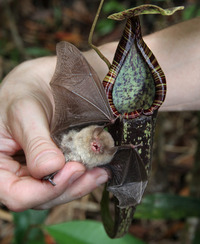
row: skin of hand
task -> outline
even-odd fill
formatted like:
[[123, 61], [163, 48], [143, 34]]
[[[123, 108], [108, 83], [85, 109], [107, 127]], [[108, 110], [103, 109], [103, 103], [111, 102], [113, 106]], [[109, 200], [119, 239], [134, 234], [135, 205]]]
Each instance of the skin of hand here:
[[[49, 83], [55, 69], [56, 57], [48, 57], [25, 62], [18, 66], [6, 76], [1, 85], [0, 90], [0, 166], [0, 201], [13, 211], [21, 211], [30, 208], [37, 208], [42, 209], [47, 208], [79, 198], [88, 193], [101, 184], [107, 181], [108, 177], [106, 172], [103, 169], [97, 168], [87, 171], [83, 165], [77, 162], [69, 162], [65, 164], [64, 156], [50, 138], [49, 125], [53, 110], [53, 98], [50, 90]], [[19, 149], [23, 149], [26, 156], [26, 161], [27, 165], [23, 166], [12, 157]], [[55, 171], [59, 171], [54, 178], [55, 187], [48, 182], [41, 180], [43, 177]]]
[[[87, 194], [99, 185], [107, 181], [108, 177], [106, 172], [102, 169], [96, 168], [87, 171], [83, 165], [77, 162], [69, 162], [65, 165], [65, 160], [63, 155], [50, 138], [49, 126], [53, 112], [53, 98], [49, 84], [55, 69], [56, 61], [56, 57], [46, 57], [28, 61], [19, 65], [6, 76], [0, 86], [0, 201], [10, 209], [14, 211], [21, 211], [29, 208], [44, 209], [52, 207], [56, 205], [68, 202]], [[189, 110], [200, 110], [199, 82], [200, 78], [199, 66], [200, 60], [200, 48], [199, 44], [200, 38], [200, 17], [192, 20], [178, 24], [174, 26], [150, 35], [144, 38], [145, 42], [150, 47], [157, 58], [167, 78], [168, 90], [166, 100], [161, 108], [166, 111]], [[94, 51], [89, 51], [84, 53], [85, 57], [97, 72], [102, 81], [107, 72], [107, 67]], [[105, 56], [112, 60], [117, 44], [118, 43], [110, 43], [99, 47]], [[26, 157], [26, 165], [21, 165], [13, 156], [19, 149], [23, 149]], [[41, 178], [56, 171], [60, 171], [54, 176], [55, 187], [48, 182], [41, 180]]]

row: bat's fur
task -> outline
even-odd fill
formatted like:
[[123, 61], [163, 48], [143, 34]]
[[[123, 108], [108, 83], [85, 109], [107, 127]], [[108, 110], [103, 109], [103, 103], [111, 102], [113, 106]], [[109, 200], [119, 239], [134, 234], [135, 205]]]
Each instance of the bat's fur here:
[[82, 162], [87, 168], [91, 168], [109, 163], [112, 159], [117, 149], [114, 146], [114, 141], [111, 135], [100, 126], [94, 125], [86, 127], [79, 131], [71, 130], [66, 134], [62, 136], [61, 144], [61, 148], [65, 156], [66, 162], [71, 161], [75, 161]]

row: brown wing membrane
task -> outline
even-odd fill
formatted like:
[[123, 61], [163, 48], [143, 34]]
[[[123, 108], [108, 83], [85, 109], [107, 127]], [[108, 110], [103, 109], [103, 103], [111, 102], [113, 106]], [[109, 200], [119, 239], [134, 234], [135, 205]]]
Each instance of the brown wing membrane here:
[[110, 169], [112, 173], [112, 177], [108, 185], [107, 190], [113, 193], [116, 198], [118, 199], [120, 208], [126, 208], [124, 207], [134, 206], [138, 205], [141, 201], [143, 195], [148, 182], [146, 170], [141, 158], [135, 149], [130, 148], [128, 149], [124, 149], [117, 152], [114, 157], [110, 164], [103, 166]]
[[114, 118], [110, 108], [104, 89], [97, 75], [81, 53], [76, 47], [69, 43], [65, 42], [61, 42], [57, 44], [57, 63], [54, 75], [50, 83], [55, 101], [55, 107], [54, 116], [51, 125], [51, 134], [53, 139], [63, 131], [76, 126], [83, 126], [91, 124], [95, 124], [109, 122]]

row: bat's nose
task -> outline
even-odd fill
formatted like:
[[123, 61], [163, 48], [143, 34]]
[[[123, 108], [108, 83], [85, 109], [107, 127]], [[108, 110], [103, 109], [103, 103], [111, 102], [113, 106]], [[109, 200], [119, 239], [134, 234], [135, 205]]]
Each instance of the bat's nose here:
[[91, 148], [93, 152], [94, 151], [96, 153], [100, 153], [101, 149], [101, 145], [96, 141], [93, 141], [91, 144]]

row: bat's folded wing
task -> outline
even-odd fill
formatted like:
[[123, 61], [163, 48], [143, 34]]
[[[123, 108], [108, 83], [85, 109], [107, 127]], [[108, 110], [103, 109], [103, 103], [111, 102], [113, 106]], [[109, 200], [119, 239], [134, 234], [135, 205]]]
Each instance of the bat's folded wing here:
[[141, 201], [143, 195], [148, 182], [145, 167], [139, 155], [135, 149], [131, 148], [127, 149], [123, 149], [118, 151], [110, 164], [106, 166], [110, 169], [112, 173], [112, 177], [108, 184], [107, 190], [113, 193], [114, 196], [118, 199], [120, 208], [126, 208], [124, 207], [134, 206], [138, 205]]

